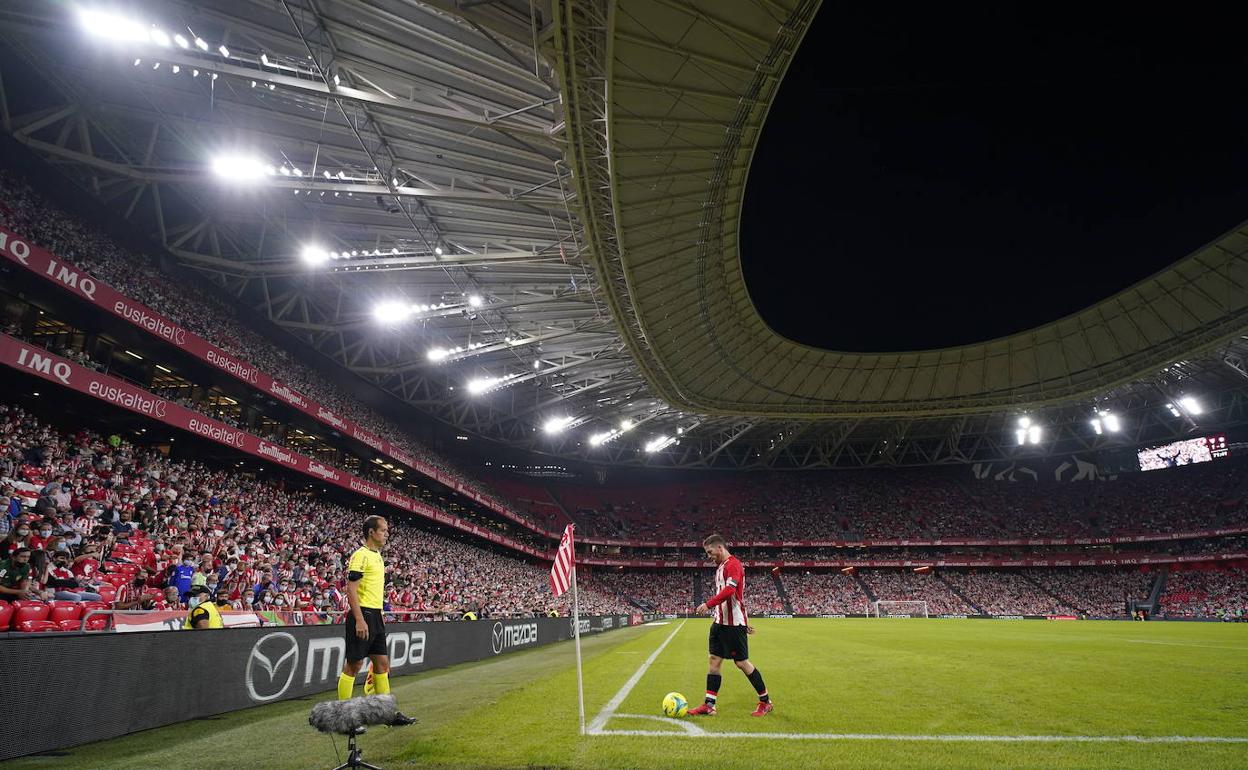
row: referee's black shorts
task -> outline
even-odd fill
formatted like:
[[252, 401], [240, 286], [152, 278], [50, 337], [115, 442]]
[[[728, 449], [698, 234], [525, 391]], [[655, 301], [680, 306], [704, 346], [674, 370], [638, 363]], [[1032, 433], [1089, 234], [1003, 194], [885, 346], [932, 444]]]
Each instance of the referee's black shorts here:
[[748, 660], [748, 638], [746, 626], [723, 625], [716, 623], [711, 624], [709, 636], [709, 655], [739, 661]]
[[386, 642], [386, 633], [381, 609], [360, 608], [368, 631], [368, 636], [365, 640], [357, 637], [355, 619], [351, 613], [347, 613], [346, 626], [346, 659], [352, 663], [373, 655], [388, 655], [388, 650]]

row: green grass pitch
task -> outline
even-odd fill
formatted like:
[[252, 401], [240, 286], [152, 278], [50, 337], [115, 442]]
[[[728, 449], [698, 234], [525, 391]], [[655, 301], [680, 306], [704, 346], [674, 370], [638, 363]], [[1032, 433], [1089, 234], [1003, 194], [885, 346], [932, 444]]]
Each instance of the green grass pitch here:
[[[584, 640], [586, 712], [601, 734], [578, 735], [573, 652], [569, 643], [394, 680], [402, 708], [422, 721], [409, 729], [373, 728], [361, 741], [367, 760], [384, 767], [603, 768], [716, 767], [888, 768], [1248, 768], [1248, 625], [1177, 623], [811, 619], [759, 620], [751, 644], [752, 659], [765, 675], [777, 711], [762, 719], [748, 716], [756, 700], [745, 676], [725, 665], [719, 716], [684, 721], [704, 734], [690, 736], [681, 722], [659, 719], [662, 695], [676, 689], [697, 703], [704, 687], [707, 620], [697, 619], [614, 632]], [[277, 704], [146, 732], [69, 750], [68, 756], [23, 758], [5, 764], [13, 768], [330, 768], [338, 763], [330, 740], [305, 725], [309, 700]], [[1144, 742], [1123, 737], [1238, 738], [1238, 742]], [[608, 718], [594, 721], [633, 678], [635, 683]], [[934, 736], [986, 736], [995, 740], [936, 740]], [[996, 740], [1020, 736], [1047, 736], [1046, 740]]]

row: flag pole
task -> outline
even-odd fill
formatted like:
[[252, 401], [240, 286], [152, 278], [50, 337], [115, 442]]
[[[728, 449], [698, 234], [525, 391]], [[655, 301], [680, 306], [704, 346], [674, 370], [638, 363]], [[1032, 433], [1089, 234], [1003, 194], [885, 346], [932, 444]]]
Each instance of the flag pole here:
[[571, 584], [573, 595], [573, 622], [576, 660], [580, 734], [585, 735], [586, 731], [582, 668], [581, 647], [579, 625], [579, 598], [577, 584], [577, 573], [575, 561], [575, 554], [573, 553], [571, 573]]

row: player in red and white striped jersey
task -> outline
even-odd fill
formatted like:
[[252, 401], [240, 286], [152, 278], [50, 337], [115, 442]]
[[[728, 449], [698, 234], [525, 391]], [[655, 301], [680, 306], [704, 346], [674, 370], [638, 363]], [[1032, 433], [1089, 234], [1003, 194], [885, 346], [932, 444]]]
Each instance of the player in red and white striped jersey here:
[[773, 707], [761, 673], [748, 659], [748, 635], [755, 632], [749, 624], [744, 601], [745, 578], [742, 563], [729, 553], [724, 539], [716, 533], [706, 538], [703, 544], [706, 554], [718, 565], [715, 578], [716, 594], [697, 608], [698, 614], [712, 611], [713, 619], [709, 636], [709, 665], [705, 700], [702, 705], [689, 710], [690, 715], [715, 715], [717, 696], [722, 681], [721, 666], [723, 658], [731, 658], [739, 670], [746, 675], [758, 694], [759, 702], [752, 716], [762, 716], [771, 712]]

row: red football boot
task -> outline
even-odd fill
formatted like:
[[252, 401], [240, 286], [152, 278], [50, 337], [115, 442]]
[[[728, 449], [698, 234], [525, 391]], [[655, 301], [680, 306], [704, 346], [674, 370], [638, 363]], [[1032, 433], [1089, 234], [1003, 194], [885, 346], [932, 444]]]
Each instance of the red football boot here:
[[773, 704], [769, 702], [764, 702], [760, 701], [754, 711], [752, 712], [751, 716], [760, 717], [770, 713], [773, 711]]
[[716, 710], [715, 706], [704, 702], [703, 704], [688, 710], [687, 714], [691, 716], [701, 716], [703, 715], [712, 716], [716, 714]]

